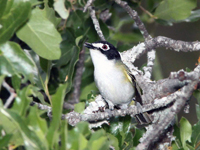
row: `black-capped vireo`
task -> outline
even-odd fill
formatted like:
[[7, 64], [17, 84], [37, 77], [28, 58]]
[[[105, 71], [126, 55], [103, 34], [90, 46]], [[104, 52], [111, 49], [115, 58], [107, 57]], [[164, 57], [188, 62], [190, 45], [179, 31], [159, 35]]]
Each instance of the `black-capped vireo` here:
[[[139, 92], [136, 88], [136, 86], [135, 79], [133, 75], [131, 75], [129, 70], [121, 60], [121, 57], [119, 53], [115, 47], [111, 44], [106, 41], [97, 41], [99, 42], [91, 43], [85, 43], [84, 46], [88, 48], [89, 48], [92, 61], [94, 65], [94, 76], [96, 85], [105, 101], [108, 103], [109, 109], [114, 109], [114, 105], [115, 106], [122, 109], [127, 109], [129, 105], [132, 101], [133, 100], [136, 93]], [[136, 115], [137, 121], [141, 124], [149, 123], [151, 120], [147, 113], [142, 114]]]

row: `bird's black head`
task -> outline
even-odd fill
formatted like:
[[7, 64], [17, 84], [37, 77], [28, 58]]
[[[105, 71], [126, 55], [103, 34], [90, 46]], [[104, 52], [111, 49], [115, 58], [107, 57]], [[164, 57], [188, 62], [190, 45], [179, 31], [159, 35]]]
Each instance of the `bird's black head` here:
[[87, 42], [83, 45], [91, 50], [98, 50], [108, 58], [109, 60], [114, 59], [121, 59], [120, 55], [116, 48], [111, 44], [106, 41], [100, 41], [92, 43], [87, 43]]

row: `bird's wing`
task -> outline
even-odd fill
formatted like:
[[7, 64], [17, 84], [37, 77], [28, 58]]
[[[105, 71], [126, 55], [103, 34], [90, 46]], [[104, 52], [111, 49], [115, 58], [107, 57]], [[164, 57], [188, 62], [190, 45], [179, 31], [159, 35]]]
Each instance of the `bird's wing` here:
[[142, 104], [141, 92], [141, 89], [137, 83], [137, 82], [133, 74], [131, 74], [131, 73], [127, 66], [125, 65], [124, 65], [126, 68], [126, 73], [127, 77], [130, 81], [131, 82], [132, 82], [135, 88], [135, 93], [136, 101], [139, 102], [142, 106], [143, 102]]
[[[135, 96], [136, 102], [138, 102], [140, 103], [138, 104], [139, 103], [135, 104], [138, 106], [136, 107], [141, 107], [143, 105], [141, 95], [141, 90], [138, 84], [137, 83], [136, 78], [135, 80], [134, 74], [133, 76], [127, 66], [124, 67], [128, 68], [125, 70], [127, 70], [126, 72], [127, 76], [129, 76], [128, 78], [133, 84], [135, 88]], [[141, 114], [136, 115], [136, 119], [140, 127], [141, 125], [141, 128], [144, 124], [144, 126], [152, 122], [152, 119], [150, 115], [146, 112]]]

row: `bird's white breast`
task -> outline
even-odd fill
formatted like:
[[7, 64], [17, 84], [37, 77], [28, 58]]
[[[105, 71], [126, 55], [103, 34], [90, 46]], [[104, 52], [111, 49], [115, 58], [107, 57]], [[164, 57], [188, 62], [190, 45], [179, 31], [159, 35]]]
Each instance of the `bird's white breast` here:
[[95, 81], [98, 88], [101, 94], [104, 98], [104, 99], [113, 103], [114, 105], [129, 104], [133, 98], [134, 94], [134, 88], [132, 84], [127, 78], [124, 72], [123, 67], [119, 66], [117, 66], [116, 61], [117, 60], [108, 60], [106, 56], [99, 51], [97, 50], [90, 50], [90, 52], [95, 69], [94, 71]]

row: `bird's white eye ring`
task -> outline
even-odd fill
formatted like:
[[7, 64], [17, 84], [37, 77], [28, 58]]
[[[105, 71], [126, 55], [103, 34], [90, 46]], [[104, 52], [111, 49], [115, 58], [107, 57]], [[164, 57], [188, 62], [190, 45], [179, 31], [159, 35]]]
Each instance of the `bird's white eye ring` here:
[[109, 49], [107, 48], [109, 47], [105, 44], [101, 47], [105, 50]]

